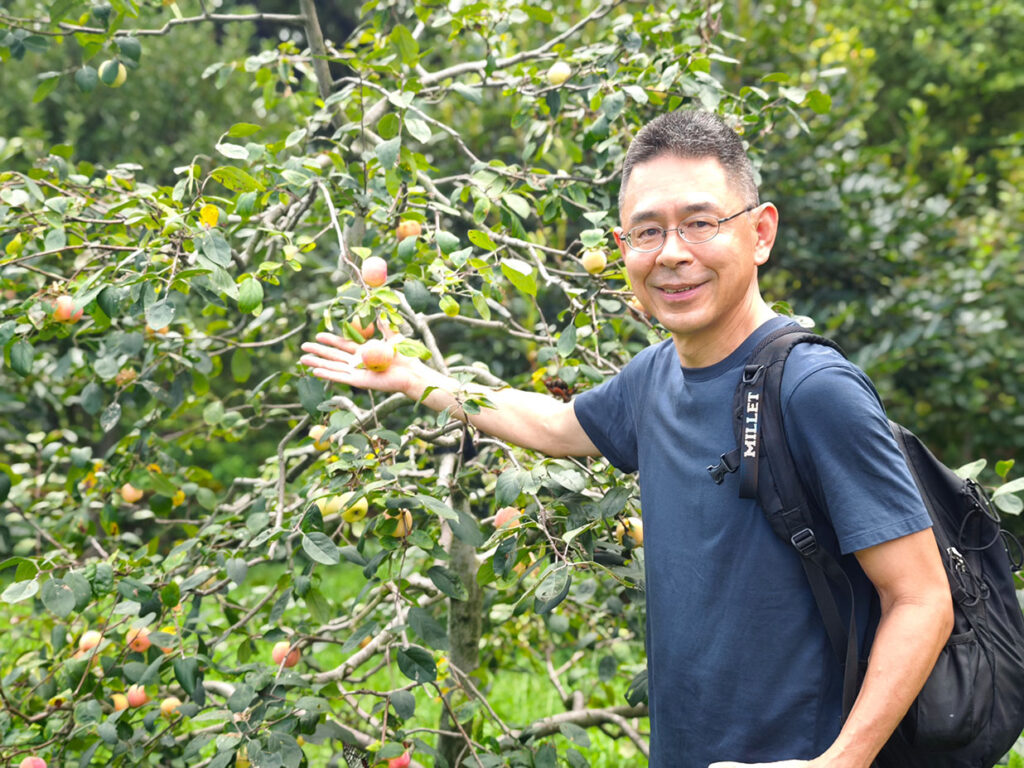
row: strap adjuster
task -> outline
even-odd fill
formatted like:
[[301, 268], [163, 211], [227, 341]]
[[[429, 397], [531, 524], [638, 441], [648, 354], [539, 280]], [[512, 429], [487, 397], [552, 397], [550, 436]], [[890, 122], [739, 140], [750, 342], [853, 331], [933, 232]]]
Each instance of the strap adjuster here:
[[790, 540], [792, 544], [802, 556], [807, 557], [814, 553], [817, 548], [816, 537], [811, 529], [806, 527], [794, 533]]

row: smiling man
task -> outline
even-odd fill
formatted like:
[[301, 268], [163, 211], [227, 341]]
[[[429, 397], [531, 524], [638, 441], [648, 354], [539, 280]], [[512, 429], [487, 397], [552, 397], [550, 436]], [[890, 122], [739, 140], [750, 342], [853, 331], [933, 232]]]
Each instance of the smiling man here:
[[[862, 645], [875, 633], [864, 683], [848, 719], [841, 719], [842, 675], [796, 553], [775, 536], [756, 501], [739, 498], [735, 474], [716, 486], [705, 469], [733, 444], [732, 399], [745, 361], [759, 339], [790, 320], [775, 315], [760, 294], [757, 269], [768, 261], [780, 219], [774, 204], [760, 202], [752, 168], [739, 138], [717, 115], [683, 110], [657, 118], [639, 132], [626, 154], [620, 198], [620, 227], [614, 230], [635, 294], [671, 337], [642, 351], [618, 375], [566, 404], [539, 394], [508, 389], [485, 393], [495, 407], [464, 418], [489, 434], [554, 455], [603, 455], [623, 472], [639, 472], [644, 530], [652, 768], [706, 768], [711, 764], [868, 768], [925, 680], [952, 626], [951, 599], [926, 510], [889, 432], [883, 409], [865, 375], [830, 348], [800, 344], [784, 370], [783, 399], [790, 448], [804, 480], [836, 531], [833, 541], [821, 543], [840, 554], [864, 606], [875, 598], [880, 620], [858, 617]], [[402, 357], [383, 374], [359, 368], [353, 343], [331, 334], [320, 334], [302, 359], [320, 377], [356, 386], [403, 392], [414, 400], [435, 386], [424, 402], [436, 409], [455, 407], [458, 384], [417, 361]]]

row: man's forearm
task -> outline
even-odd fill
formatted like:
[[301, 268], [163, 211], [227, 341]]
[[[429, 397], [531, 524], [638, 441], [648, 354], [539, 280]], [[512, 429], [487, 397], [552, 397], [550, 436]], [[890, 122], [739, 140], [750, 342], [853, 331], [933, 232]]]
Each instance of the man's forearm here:
[[854, 706], [840, 734], [830, 749], [811, 765], [834, 768], [868, 768], [899, 723], [924, 684], [951, 630], [948, 591], [944, 596], [940, 593], [930, 600], [898, 603], [884, 611], [874, 641], [865, 678]]
[[[436, 412], [448, 408], [454, 417], [468, 422], [485, 433], [520, 446], [536, 450], [552, 456], [572, 456], [597, 455], [597, 451], [576, 420], [572, 404], [559, 401], [543, 394], [509, 388], [493, 390], [474, 385], [462, 385], [453, 379], [439, 373], [423, 378], [405, 394], [419, 400], [427, 389], [432, 389], [422, 401]], [[464, 401], [476, 397], [487, 400], [493, 407], [482, 406], [478, 413], [466, 413], [462, 407]]]

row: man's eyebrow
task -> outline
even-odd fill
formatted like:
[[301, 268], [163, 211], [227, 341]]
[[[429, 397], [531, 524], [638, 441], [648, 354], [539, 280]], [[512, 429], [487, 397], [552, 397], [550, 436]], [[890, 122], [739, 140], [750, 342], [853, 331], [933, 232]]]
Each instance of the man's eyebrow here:
[[[713, 212], [717, 210], [718, 206], [711, 202], [694, 202], [674, 210], [673, 214], [682, 218], [686, 218], [696, 213]], [[664, 216], [664, 210], [652, 210], [646, 210], [634, 211], [627, 222], [627, 229], [631, 228], [641, 222], [654, 220], [658, 220]]]

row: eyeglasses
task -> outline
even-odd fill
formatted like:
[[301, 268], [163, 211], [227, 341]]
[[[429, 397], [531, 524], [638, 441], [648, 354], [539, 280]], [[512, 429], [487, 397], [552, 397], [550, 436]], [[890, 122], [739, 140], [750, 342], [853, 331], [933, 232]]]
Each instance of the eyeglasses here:
[[752, 205], [732, 215], [722, 218], [707, 214], [697, 214], [686, 219], [677, 227], [669, 229], [646, 224], [635, 227], [628, 231], [623, 238], [629, 247], [638, 252], [651, 252], [659, 250], [665, 244], [668, 233], [674, 231], [685, 241], [691, 244], [699, 244], [711, 240], [719, 233], [721, 225], [755, 209], [757, 205]]

